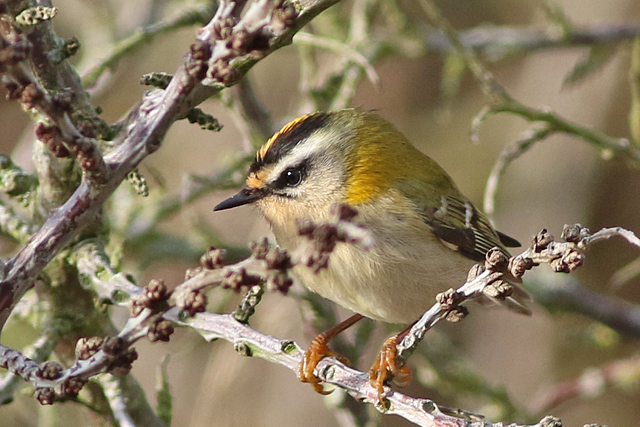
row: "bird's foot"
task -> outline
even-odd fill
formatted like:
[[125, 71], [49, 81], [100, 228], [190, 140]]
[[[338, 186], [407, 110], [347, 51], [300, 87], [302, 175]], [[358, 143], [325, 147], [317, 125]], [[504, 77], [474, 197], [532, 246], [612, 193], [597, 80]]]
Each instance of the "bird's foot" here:
[[328, 342], [332, 337], [322, 334], [316, 337], [311, 343], [307, 349], [299, 366], [298, 373], [298, 378], [303, 382], [310, 383], [317, 392], [324, 395], [330, 394], [333, 390], [329, 391], [325, 391], [320, 380], [314, 373], [315, 368], [320, 361], [326, 357], [334, 357], [342, 363], [348, 366], [350, 361], [345, 357], [331, 350], [328, 346]]
[[397, 358], [397, 349], [398, 335], [395, 335], [386, 340], [382, 348], [369, 372], [370, 382], [373, 387], [378, 391], [379, 402], [385, 407], [387, 406], [384, 390], [384, 386], [387, 381], [393, 381], [394, 385], [401, 387], [407, 385], [411, 378], [411, 373], [408, 367], [404, 365], [404, 360]]

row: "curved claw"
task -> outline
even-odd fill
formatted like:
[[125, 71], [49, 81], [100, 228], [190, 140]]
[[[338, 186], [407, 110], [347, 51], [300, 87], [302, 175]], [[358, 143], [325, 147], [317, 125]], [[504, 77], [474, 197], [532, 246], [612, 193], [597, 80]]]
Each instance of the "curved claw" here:
[[334, 391], [325, 391], [320, 380], [314, 373], [316, 367], [319, 362], [326, 357], [334, 357], [345, 365], [349, 365], [349, 360], [345, 357], [331, 350], [327, 345], [331, 337], [327, 337], [324, 333], [316, 337], [311, 343], [307, 349], [299, 366], [298, 373], [298, 377], [301, 382], [310, 383], [316, 392], [327, 395]]
[[386, 340], [382, 348], [369, 372], [370, 383], [377, 390], [380, 403], [385, 406], [385, 397], [384, 386], [387, 380], [392, 380], [396, 386], [404, 386], [411, 380], [411, 373], [408, 367], [404, 365], [404, 361], [398, 360], [396, 347], [398, 340], [398, 334]]

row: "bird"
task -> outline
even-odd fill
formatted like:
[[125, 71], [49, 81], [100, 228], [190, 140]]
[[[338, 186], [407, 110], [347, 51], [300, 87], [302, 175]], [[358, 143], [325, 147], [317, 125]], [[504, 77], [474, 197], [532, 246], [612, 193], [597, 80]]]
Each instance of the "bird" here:
[[[347, 243], [338, 244], [331, 254], [327, 268], [317, 273], [303, 266], [295, 266], [292, 273], [310, 290], [356, 313], [347, 319], [314, 339], [305, 354], [297, 375], [302, 381], [311, 383], [318, 392], [326, 393], [313, 370], [322, 357], [333, 356], [346, 360], [329, 349], [328, 344], [333, 337], [365, 317], [386, 323], [410, 325], [434, 304], [436, 294], [464, 281], [471, 265], [484, 259], [486, 252], [495, 247], [508, 255], [507, 247], [518, 247], [520, 242], [494, 228], [488, 219], [459, 190], [452, 179], [434, 160], [414, 147], [395, 126], [375, 112], [355, 109], [342, 109], [328, 112], [318, 111], [296, 118], [273, 135], [259, 150], [249, 168], [245, 186], [238, 193], [215, 206], [215, 212], [252, 203], [269, 223], [279, 246], [291, 252], [303, 242], [295, 223], [303, 218], [316, 223], [327, 222], [332, 218], [332, 207], [337, 203], [347, 204], [359, 212], [353, 221], [367, 228], [375, 241], [369, 251]], [[410, 374], [406, 366], [394, 365], [395, 345], [404, 332], [388, 339], [369, 374], [382, 402], [385, 382], [395, 377], [401, 382], [408, 380]], [[524, 290], [506, 300], [508, 308], [523, 314], [530, 314]]]

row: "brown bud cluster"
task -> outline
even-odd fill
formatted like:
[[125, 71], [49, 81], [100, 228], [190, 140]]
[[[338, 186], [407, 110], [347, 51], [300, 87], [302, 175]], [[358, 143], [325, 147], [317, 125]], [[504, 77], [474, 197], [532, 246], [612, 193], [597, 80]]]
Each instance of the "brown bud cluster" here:
[[357, 209], [350, 205], [345, 203], [339, 203], [331, 206], [330, 213], [334, 216], [340, 221], [345, 221], [350, 222], [357, 217], [359, 213]]
[[160, 341], [167, 342], [169, 341], [171, 335], [173, 334], [174, 330], [172, 323], [168, 320], [164, 319], [158, 319], [150, 326], [147, 334], [147, 338], [152, 342]]
[[219, 46], [223, 47], [224, 52], [216, 56], [216, 60], [208, 68], [207, 77], [228, 86], [235, 82], [241, 76], [231, 65], [231, 61], [236, 58], [247, 57], [255, 61], [262, 59], [269, 52], [271, 40], [275, 34], [281, 33], [295, 24], [297, 13], [293, 5], [289, 2], [278, 0], [270, 5], [269, 23], [265, 25], [251, 25], [255, 23], [246, 23], [230, 15], [214, 23], [212, 31], [214, 39]]
[[209, 67], [208, 71], [206, 76], [211, 79], [220, 82], [226, 86], [230, 86], [238, 80], [240, 76], [238, 72], [233, 68], [231, 66], [228, 62], [221, 59], [217, 61]]
[[270, 246], [267, 239], [265, 238], [251, 244], [250, 248], [252, 251], [252, 256], [256, 259], [265, 261], [268, 269], [286, 271], [292, 267], [291, 259], [287, 252], [287, 251], [275, 246]]
[[309, 219], [304, 219], [297, 222], [298, 229], [298, 233], [302, 236], [306, 237], [313, 242], [313, 250], [306, 254], [303, 260], [304, 265], [313, 269], [316, 273], [327, 267], [330, 253], [333, 251], [338, 241], [338, 231], [335, 225], [326, 223], [317, 225]]
[[448, 312], [445, 317], [445, 320], [452, 323], [456, 323], [460, 321], [466, 317], [469, 313], [468, 309], [465, 306], [459, 305]]
[[41, 405], [52, 405], [55, 400], [55, 394], [52, 388], [37, 388], [35, 391], [35, 396], [38, 401]]
[[87, 380], [82, 378], [75, 377], [73, 378], [69, 378], [62, 386], [62, 390], [61, 395], [71, 398], [76, 398], [81, 390], [87, 382]]
[[553, 236], [545, 229], [544, 229], [537, 234], [537, 235], [532, 238], [531, 246], [534, 251], [538, 253], [547, 248], [554, 240]]
[[447, 311], [458, 307], [460, 303], [464, 300], [464, 297], [454, 289], [452, 287], [446, 291], [436, 294], [436, 300], [440, 305], [443, 311]]
[[[90, 139], [81, 137], [75, 137], [66, 145], [59, 126], [49, 126], [39, 123], [36, 128], [35, 132], [37, 138], [47, 146], [56, 157], [61, 158], [73, 156], [77, 159], [79, 165], [83, 170], [90, 171], [96, 168], [97, 165], [103, 163], [101, 152]], [[90, 135], [94, 134], [94, 129], [91, 123], [84, 121], [81, 127], [82, 131]], [[24, 93], [28, 91], [29, 86], [26, 87]]]
[[525, 272], [531, 269], [535, 266], [540, 265], [532, 260], [532, 259], [524, 257], [514, 257], [509, 260], [509, 270], [513, 276], [519, 278], [523, 276]]
[[509, 258], [503, 251], [496, 247], [491, 249], [486, 253], [485, 258], [485, 268], [492, 272], [502, 272], [506, 271], [509, 262]]
[[297, 17], [297, 12], [291, 2], [285, 1], [279, 1], [274, 10], [272, 14], [272, 17], [270, 25], [274, 32], [279, 33], [295, 25], [295, 21]]
[[491, 298], [501, 301], [503, 301], [508, 297], [512, 295], [514, 290], [514, 286], [506, 281], [500, 280], [496, 280], [483, 288], [483, 293]]
[[61, 132], [58, 126], [48, 126], [42, 123], [38, 123], [35, 130], [36, 137], [51, 150], [54, 155], [59, 158], [69, 157], [70, 153], [64, 144]]
[[[104, 166], [101, 154], [94, 143], [89, 138], [95, 137], [95, 132], [92, 126], [83, 125], [79, 131], [88, 138], [77, 137], [65, 139], [61, 130], [57, 125], [46, 125], [39, 123], [36, 129], [36, 135], [51, 151], [56, 157], [61, 158], [72, 156], [77, 157], [78, 162], [82, 169], [88, 171], [93, 171], [99, 165]], [[20, 101], [27, 110], [41, 107], [41, 111], [48, 111], [50, 118], [55, 117], [59, 114], [70, 112], [73, 108], [74, 95], [71, 90], [63, 89], [48, 96], [36, 82], [8, 80], [5, 83], [9, 99]], [[2, 39], [2, 49], [0, 49], [0, 68], [6, 66], [15, 56], [7, 56], [7, 52], [15, 52], [20, 43], [8, 43]]]
[[237, 292], [241, 290], [243, 287], [252, 286], [260, 284], [262, 280], [260, 276], [249, 274], [244, 267], [230, 267], [225, 271], [224, 278], [222, 282], [222, 286], [226, 289], [231, 289]]
[[320, 251], [329, 253], [333, 251], [338, 241], [339, 237], [337, 227], [331, 224], [322, 224], [316, 227], [315, 227], [312, 233], [312, 237], [317, 246]]
[[267, 238], [263, 238], [255, 242], [250, 242], [249, 247], [252, 252], [252, 256], [256, 259], [261, 260], [265, 259], [270, 247], [269, 243]]
[[104, 337], [92, 337], [90, 338], [81, 338], [77, 341], [75, 351], [76, 358], [80, 360], [86, 360], [91, 357], [101, 349], [104, 343]]
[[77, 151], [76, 155], [77, 161], [79, 165], [82, 169], [86, 171], [94, 169], [96, 165], [100, 160], [99, 151], [94, 144], [88, 141], [76, 138], [73, 143], [72, 147], [77, 147]]
[[590, 230], [586, 227], [582, 227], [579, 223], [574, 225], [565, 225], [561, 234], [561, 238], [568, 242], [577, 244], [581, 242], [587, 238], [591, 236]]
[[451, 287], [449, 290], [440, 293], [436, 295], [436, 301], [440, 304], [442, 311], [446, 311], [445, 320], [453, 323], [458, 322], [468, 315], [468, 310], [465, 306], [459, 305], [464, 299], [464, 296]]
[[30, 83], [24, 87], [21, 93], [21, 102], [27, 109], [31, 109], [35, 108], [38, 103], [41, 102], [45, 95], [39, 89], [36, 84]]
[[268, 291], [277, 291], [286, 294], [294, 281], [289, 277], [288, 272], [293, 266], [290, 256], [286, 251], [275, 246], [271, 246], [266, 238], [264, 238], [250, 244], [250, 248], [252, 252], [251, 260], [263, 262], [266, 268], [266, 273], [254, 274], [249, 273], [245, 267], [231, 266], [226, 269], [224, 279], [222, 282], [223, 287], [239, 291], [244, 288], [258, 285], [264, 282]]
[[583, 265], [585, 256], [577, 250], [570, 250], [563, 254], [562, 256], [552, 260], [550, 264], [554, 271], [564, 273], [569, 273], [573, 271], [579, 267]]
[[267, 290], [272, 291], [278, 291], [286, 295], [293, 284], [293, 280], [285, 273], [277, 273], [275, 274], [270, 274], [267, 278], [266, 282], [266, 286]]
[[197, 41], [190, 46], [190, 59], [187, 63], [187, 70], [190, 75], [199, 81], [204, 79], [207, 75], [208, 67], [209, 69], [208, 61], [210, 57], [211, 47], [209, 43]]
[[168, 309], [168, 299], [171, 294], [167, 287], [162, 280], [152, 279], [144, 289], [144, 293], [131, 301], [130, 310], [133, 317], [137, 316], [146, 308], [156, 312], [162, 311]]
[[230, 16], [221, 19], [214, 23], [213, 28], [213, 35], [216, 40], [226, 40], [230, 38], [233, 32], [233, 29], [237, 22], [238, 21], [234, 18]]
[[59, 379], [63, 371], [63, 367], [57, 362], [53, 361], [47, 361], [42, 364], [36, 374], [39, 377], [46, 380], [54, 380]]
[[197, 313], [205, 311], [207, 303], [207, 299], [206, 295], [194, 290], [189, 292], [185, 299], [184, 305], [181, 308], [192, 317]]
[[200, 265], [204, 268], [209, 270], [220, 269], [224, 264], [225, 252], [212, 246], [200, 257]]

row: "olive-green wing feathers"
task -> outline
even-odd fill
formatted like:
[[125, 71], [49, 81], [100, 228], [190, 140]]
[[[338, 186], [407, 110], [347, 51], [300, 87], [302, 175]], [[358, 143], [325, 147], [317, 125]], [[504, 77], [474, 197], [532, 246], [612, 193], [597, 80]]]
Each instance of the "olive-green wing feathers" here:
[[[470, 202], [461, 196], [441, 196], [441, 205], [437, 207], [425, 208], [423, 212], [423, 219], [433, 232], [439, 238], [446, 244], [472, 260], [483, 261], [487, 252], [494, 247], [500, 248], [505, 254], [510, 255], [504, 247], [516, 247], [521, 245], [518, 241], [500, 232], [496, 231], [485, 216], [473, 206]], [[531, 310], [524, 304], [532, 299], [526, 291], [514, 283], [513, 295], [502, 301], [497, 302], [515, 312], [526, 315], [531, 315]]]
[[486, 253], [494, 247], [499, 247], [506, 253], [505, 247], [513, 247], [521, 245], [516, 240], [502, 233], [496, 231], [485, 216], [479, 211], [465, 198], [457, 196], [442, 196], [439, 206], [425, 208], [423, 212], [423, 219], [437, 237], [465, 256], [476, 261], [483, 261]]

